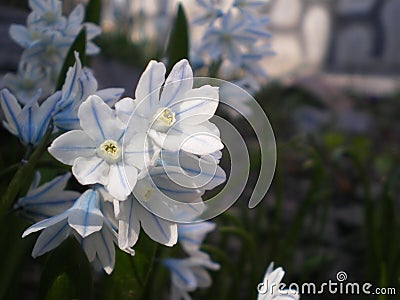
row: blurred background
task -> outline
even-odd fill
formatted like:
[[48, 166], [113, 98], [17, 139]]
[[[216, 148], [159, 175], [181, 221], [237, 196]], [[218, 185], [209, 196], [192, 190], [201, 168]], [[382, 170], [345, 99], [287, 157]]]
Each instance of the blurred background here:
[[[213, 274], [214, 284], [209, 290], [195, 293], [197, 299], [230, 299], [254, 299], [257, 285], [268, 263], [274, 261], [286, 270], [284, 282], [311, 282], [320, 283], [335, 279], [338, 271], [346, 271], [350, 282], [371, 282], [374, 286], [395, 287], [400, 295], [400, 245], [399, 241], [400, 185], [400, 121], [400, 0], [269, 0], [264, 12], [271, 19], [267, 27], [272, 36], [270, 43], [275, 55], [266, 57], [261, 63], [269, 76], [255, 97], [268, 115], [276, 136], [278, 155], [277, 169], [272, 186], [265, 200], [254, 210], [248, 210], [246, 197], [251, 192], [259, 167], [259, 151], [255, 148], [252, 154], [252, 173], [247, 190], [235, 206], [215, 221], [226, 229], [211, 234], [205, 249], [223, 266], [222, 270]], [[175, 1], [151, 0], [104, 0], [102, 12], [103, 35], [96, 41], [102, 50], [101, 54], [91, 59], [91, 67], [101, 87], [124, 87], [126, 95], [132, 96], [139, 76], [150, 58], [161, 59], [172, 21], [176, 10]], [[9, 38], [8, 29], [11, 23], [24, 24], [29, 11], [27, 1], [1, 0], [0, 5], [0, 89], [4, 73], [16, 71], [22, 50]], [[30, 261], [27, 265], [33, 270], [20, 279], [27, 288], [33, 290], [38, 278], [38, 263]], [[189, 19], [197, 14], [193, 1], [183, 1]], [[169, 280], [161, 271], [150, 284], [156, 285]], [[324, 299], [354, 299], [353, 295], [323, 295]], [[67, 12], [79, 1], [64, 1], [64, 7]], [[245, 235], [227, 230], [235, 226], [244, 231]], [[317, 299], [321, 296], [305, 295], [301, 299]], [[157, 298], [157, 290], [149, 293], [148, 298]], [[387, 295], [378, 299], [395, 299]], [[245, 121], [237, 118], [238, 125]], [[249, 128], [249, 140], [253, 136]], [[2, 128], [1, 135], [7, 135]]]

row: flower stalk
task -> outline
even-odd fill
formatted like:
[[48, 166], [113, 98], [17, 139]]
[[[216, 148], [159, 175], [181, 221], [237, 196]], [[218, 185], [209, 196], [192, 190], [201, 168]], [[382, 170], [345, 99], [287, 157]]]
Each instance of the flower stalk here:
[[7, 210], [11, 205], [20, 192], [24, 185], [26, 177], [29, 177], [29, 174], [33, 174], [36, 165], [41, 157], [45, 151], [50, 141], [52, 130], [52, 126], [49, 126], [45, 134], [35, 150], [32, 153], [29, 158], [25, 162], [25, 159], [22, 160], [20, 166], [9, 184], [7, 189], [4, 195], [1, 199], [0, 206], [0, 216], [4, 216]]

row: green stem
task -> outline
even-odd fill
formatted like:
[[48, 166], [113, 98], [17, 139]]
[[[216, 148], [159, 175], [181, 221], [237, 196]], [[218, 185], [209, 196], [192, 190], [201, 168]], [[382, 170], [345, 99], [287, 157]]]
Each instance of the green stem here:
[[0, 216], [4, 216], [7, 210], [11, 205], [20, 192], [27, 175], [32, 174], [36, 165], [43, 153], [47, 147], [51, 133], [51, 128], [49, 128], [46, 133], [42, 140], [37, 147], [33, 152], [28, 161], [22, 161], [18, 170], [15, 174], [8, 186], [8, 187], [4, 195], [1, 199], [0, 206]]

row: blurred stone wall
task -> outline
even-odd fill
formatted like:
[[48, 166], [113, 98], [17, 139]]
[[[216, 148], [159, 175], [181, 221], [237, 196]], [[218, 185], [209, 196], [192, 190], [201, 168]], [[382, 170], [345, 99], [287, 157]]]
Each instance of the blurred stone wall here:
[[355, 74], [400, 75], [400, 14], [400, 0], [270, 0], [268, 11], [271, 19], [270, 31], [274, 34], [271, 44], [277, 55], [267, 60], [266, 66], [271, 76], [280, 76], [292, 72], [296, 73], [305, 70], [319, 70]]

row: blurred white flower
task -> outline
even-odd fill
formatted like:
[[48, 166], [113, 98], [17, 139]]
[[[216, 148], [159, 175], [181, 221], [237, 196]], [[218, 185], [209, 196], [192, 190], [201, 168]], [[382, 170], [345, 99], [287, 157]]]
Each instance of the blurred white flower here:
[[42, 97], [47, 96], [51, 93], [53, 88], [50, 83], [46, 73], [45, 69], [39, 66], [22, 61], [20, 61], [16, 75], [12, 73], [7, 73], [4, 77], [4, 85], [11, 90], [11, 91], [16, 97], [20, 103], [25, 104], [34, 96], [38, 89], [42, 89]]
[[274, 270], [274, 263], [272, 262], [268, 267], [264, 276], [263, 282], [259, 284], [257, 288], [259, 293], [258, 294], [258, 300], [274, 300], [272, 299], [281, 300], [299, 300], [300, 296], [297, 291], [286, 289], [284, 290], [280, 289], [280, 285], [281, 281], [285, 274], [284, 270], [280, 267]]
[[200, 247], [205, 238], [207, 234], [215, 229], [216, 225], [211, 222], [199, 222], [201, 223], [185, 224], [178, 224], [178, 239], [181, 245], [187, 254], [191, 255], [196, 252], [200, 251]]
[[171, 288], [171, 299], [191, 299], [188, 293], [194, 291], [199, 288], [206, 288], [211, 285], [212, 281], [207, 269], [212, 270], [219, 270], [220, 266], [218, 263], [213, 262], [207, 254], [199, 251], [194, 255], [184, 259], [177, 259], [169, 258], [162, 261], [163, 265], [170, 270], [171, 274], [172, 287]]

